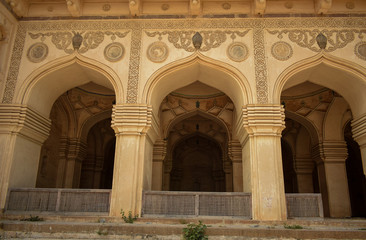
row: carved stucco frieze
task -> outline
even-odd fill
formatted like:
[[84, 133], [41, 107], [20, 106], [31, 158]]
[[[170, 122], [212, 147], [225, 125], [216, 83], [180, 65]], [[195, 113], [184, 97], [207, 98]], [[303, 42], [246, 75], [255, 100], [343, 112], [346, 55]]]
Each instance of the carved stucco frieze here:
[[319, 34], [323, 34], [326, 38], [327, 42], [327, 46], [324, 50], [326, 52], [332, 52], [338, 49], [343, 48], [355, 40], [355, 35], [358, 33], [359, 37], [366, 33], [366, 29], [362, 30], [350, 29], [331, 29], [333, 30], [325, 29], [314, 29], [310, 30], [306, 29], [286, 29], [282, 30], [267, 30], [269, 34], [276, 35], [280, 39], [282, 39], [284, 35], [287, 35], [289, 40], [294, 43], [301, 47], [310, 49], [311, 51], [318, 52], [323, 51], [317, 44], [317, 40], [316, 39]]
[[265, 52], [264, 29], [262, 28], [256, 28], [258, 29], [254, 29], [253, 40], [255, 52], [254, 56], [255, 66], [255, 76], [256, 82], [257, 98], [257, 102], [262, 104], [267, 103], [268, 103], [268, 92], [267, 71], [266, 56]]
[[133, 29], [132, 33], [131, 44], [130, 56], [129, 69], [128, 77], [127, 96], [126, 102], [129, 103], [137, 103], [138, 88], [139, 74], [140, 65], [141, 51], [141, 41], [142, 33], [140, 29], [136, 28], [137, 29]]
[[[115, 41], [116, 37], [120, 38], [124, 38], [130, 31], [123, 32], [99, 31], [87, 31], [79, 33], [82, 37], [82, 44], [78, 51], [81, 54], [86, 52], [90, 49], [94, 49], [98, 47], [104, 40], [104, 35], [111, 36], [111, 41]], [[57, 32], [37, 33], [35, 34], [30, 32], [29, 34], [32, 39], [39, 39], [43, 40], [47, 37], [51, 37], [51, 41], [57, 49], [64, 50], [65, 53], [70, 54], [75, 51], [72, 47], [73, 37], [78, 33], [74, 32]]]
[[[106, 31], [124, 31], [127, 29], [132, 32], [129, 72], [126, 101], [129, 103], [136, 103], [139, 77], [139, 63], [141, 56], [141, 43], [142, 31], [174, 31], [172, 29], [179, 29], [182, 31], [190, 31], [193, 29], [201, 29], [207, 31], [214, 31], [218, 29], [253, 29], [253, 33], [254, 47], [256, 51], [254, 55], [257, 93], [257, 99], [258, 103], [268, 103], [267, 76], [267, 67], [265, 62], [264, 41], [264, 29], [268, 28], [273, 29], [309, 29], [313, 28], [322, 29], [343, 29], [347, 30], [358, 29], [366, 29], [366, 22], [364, 18], [360, 17], [341, 17], [337, 18], [327, 17], [311, 18], [272, 18], [254, 19], [250, 18], [232, 19], [176, 19], [172, 21], [162, 20], [148, 20], [144, 21], [128, 20], [103, 21], [99, 20], [91, 21], [48, 21], [36, 22], [28, 21], [20, 22], [17, 33], [13, 50], [2, 102], [5, 103], [11, 103], [13, 98], [27, 32], [66, 32], [71, 29], [75, 31], [90, 31], [97, 32], [102, 29]], [[356, 51], [363, 54], [363, 47], [359, 47], [354, 51], [357, 56]], [[340, 39], [338, 43], [344, 43], [348, 41], [346, 36], [345, 40]], [[314, 47], [316, 47], [316, 42], [313, 43]]]
[[23, 52], [26, 35], [26, 29], [23, 25], [19, 25], [17, 32], [13, 49], [11, 59], [10, 65], [5, 87], [2, 103], [12, 103], [14, 93], [18, 76], [21, 62], [22, 54]]
[[[193, 36], [198, 31], [189, 30], [191, 31], [160, 31], [162, 32], [157, 31], [153, 32], [145, 31], [148, 37], [154, 37], [158, 36], [158, 40], [162, 40], [162, 36], [166, 35], [169, 42], [173, 44], [175, 48], [179, 49], [183, 49], [188, 52], [192, 52], [196, 51], [193, 45], [192, 40]], [[228, 30], [224, 31], [220, 30], [212, 30], [208, 31], [204, 30], [198, 32], [202, 35], [203, 39], [202, 45], [199, 51], [206, 52], [214, 48], [220, 47], [222, 43], [224, 43], [227, 39], [228, 34], [233, 41], [237, 36], [244, 37], [250, 30], [250, 29], [243, 31], [234, 31]]]

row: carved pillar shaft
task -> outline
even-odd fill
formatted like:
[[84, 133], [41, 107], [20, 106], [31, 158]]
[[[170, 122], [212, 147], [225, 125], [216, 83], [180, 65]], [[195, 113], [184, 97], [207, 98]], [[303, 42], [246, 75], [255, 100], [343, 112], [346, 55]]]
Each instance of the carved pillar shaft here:
[[0, 107], [0, 167], [0, 209], [3, 209], [5, 205], [6, 194], [9, 187], [35, 187], [38, 170], [41, 147], [48, 136], [51, 125], [51, 121], [45, 117], [34, 111], [30, 108], [24, 105], [10, 104], [2, 104]]
[[102, 173], [104, 162], [104, 156], [97, 156], [96, 159], [96, 161], [94, 169], [93, 186], [93, 188], [100, 188]]
[[112, 120], [112, 127], [116, 133], [116, 147], [114, 169], [112, 191], [111, 195], [110, 216], [119, 216], [122, 208], [126, 212], [131, 211], [133, 215], [141, 213], [142, 195], [142, 190], [151, 190], [153, 143], [156, 137], [155, 132], [151, 132], [154, 128], [154, 124], [151, 107], [146, 105], [132, 104], [126, 104], [122, 105], [116, 105], [113, 107]]
[[[243, 129], [238, 129], [243, 148], [243, 156], [244, 180], [250, 178], [250, 184], [252, 196], [252, 217], [256, 220], [286, 220], [286, 206], [282, 165], [281, 146], [281, 132], [284, 128], [284, 111], [282, 106], [276, 105], [262, 104], [264, 105], [248, 105], [243, 108], [243, 113], [240, 120]], [[244, 189], [248, 188], [245, 183]]]
[[233, 172], [233, 191], [236, 192], [243, 192], [243, 179], [242, 158], [242, 148], [240, 142], [236, 140], [229, 142], [229, 155], [232, 161]]
[[296, 174], [298, 192], [301, 193], [314, 193], [313, 180], [314, 162], [311, 157], [312, 156], [300, 156], [296, 155], [295, 162], [294, 166]]
[[345, 161], [347, 157], [347, 147], [345, 142], [341, 141], [328, 141], [320, 144], [313, 149], [315, 160], [316, 158], [319, 180], [319, 184], [322, 195], [325, 216], [336, 217], [348, 217], [351, 215], [351, 211], [349, 194], [347, 176]]
[[67, 155], [65, 172], [64, 183], [64, 187], [69, 188], [78, 188], [80, 184], [81, 169], [82, 163], [86, 155], [86, 144], [78, 139], [69, 139], [67, 149]]
[[163, 187], [163, 175], [164, 169], [163, 163], [166, 153], [166, 141], [162, 140], [157, 140], [155, 144], [154, 143], [153, 158], [153, 164], [152, 169], [153, 167], [152, 184], [152, 190], [161, 191]]
[[169, 191], [170, 189], [170, 174], [172, 170], [172, 159], [169, 157], [166, 158], [164, 162], [164, 167], [163, 184], [163, 191]]

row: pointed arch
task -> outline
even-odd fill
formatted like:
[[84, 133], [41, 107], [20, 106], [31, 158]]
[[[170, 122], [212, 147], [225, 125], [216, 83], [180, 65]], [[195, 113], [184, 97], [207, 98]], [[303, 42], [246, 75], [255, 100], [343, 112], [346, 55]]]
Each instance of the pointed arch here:
[[117, 105], [118, 104], [122, 103], [124, 90], [120, 79], [113, 69], [95, 60], [83, 56], [74, 51], [74, 53], [50, 62], [40, 67], [31, 73], [25, 80], [15, 94], [15, 103], [25, 104], [35, 109], [43, 115], [48, 116], [51, 108], [56, 99], [63, 93], [72, 88], [92, 81], [96, 83], [112, 90], [115, 92]]
[[285, 111], [285, 117], [293, 120], [299, 123], [303, 126], [305, 127], [305, 128], [308, 132], [311, 139], [311, 143], [313, 146], [317, 144], [321, 141], [322, 141], [322, 137], [319, 132], [319, 131], [313, 123], [304, 117], [296, 113], [289, 111]]
[[99, 122], [109, 118], [111, 118], [112, 112], [112, 110], [111, 109], [99, 113], [95, 115], [90, 117], [85, 121], [81, 127], [79, 133], [78, 131], [77, 137], [81, 139], [86, 142], [88, 134], [90, 130], [93, 126]]
[[358, 103], [362, 102], [366, 102], [366, 95], [364, 94], [366, 91], [366, 68], [352, 62], [338, 58], [324, 52], [322, 52], [314, 56], [300, 61], [292, 65], [282, 72], [277, 79], [274, 85], [273, 94], [273, 101], [279, 105], [281, 94], [285, 87], [288, 88], [303, 82], [308, 81], [324, 86], [337, 92], [343, 96], [351, 106], [352, 111], [356, 116], [360, 116], [361, 114], [366, 112], [366, 105]]
[[199, 52], [197, 52], [188, 57], [169, 64], [156, 71], [148, 80], [143, 90], [141, 102], [143, 102], [153, 106], [153, 109], [156, 114], [164, 97], [171, 92], [177, 89], [198, 81], [215, 88], [223, 92], [230, 97], [236, 107], [237, 112], [240, 112], [242, 106], [248, 104], [253, 103], [253, 95], [248, 81], [244, 75], [236, 68], [226, 63], [206, 57]]
[[199, 109], [196, 110], [192, 111], [181, 115], [173, 119], [174, 120], [170, 122], [167, 127], [163, 137], [166, 138], [167, 138], [169, 134], [171, 129], [178, 123], [193, 116], [198, 115], [211, 120], [217, 123], [224, 128], [228, 137], [228, 141], [232, 140], [231, 139], [231, 135], [227, 125], [223, 120], [219, 118], [209, 114]]

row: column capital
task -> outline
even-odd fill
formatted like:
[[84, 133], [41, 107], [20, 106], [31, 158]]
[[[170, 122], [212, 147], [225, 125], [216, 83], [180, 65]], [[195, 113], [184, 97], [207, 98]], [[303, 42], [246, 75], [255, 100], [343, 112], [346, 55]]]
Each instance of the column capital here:
[[228, 143], [228, 153], [232, 162], [242, 162], [242, 148], [241, 143], [237, 140], [233, 140]]
[[[284, 119], [285, 119], [284, 109], [282, 105], [262, 104], [252, 104], [242, 107], [242, 114], [238, 121], [238, 134], [240, 137], [242, 145], [247, 135], [252, 136], [276, 136], [280, 137], [282, 131], [285, 127]], [[243, 131], [244, 128], [247, 133], [246, 135]]]
[[5, 133], [18, 134], [31, 140], [41, 145], [48, 137], [51, 126], [51, 120], [43, 116], [29, 107], [25, 105], [15, 104], [2, 104], [0, 107], [0, 132]]
[[113, 106], [112, 115], [112, 127], [115, 131], [118, 136], [118, 134], [131, 135], [137, 135], [146, 134], [148, 130], [149, 130], [153, 123], [152, 107], [150, 105], [142, 104], [120, 104]]
[[153, 162], [160, 162], [164, 161], [166, 154], [166, 149], [167, 141], [165, 140], [160, 139], [156, 141], [153, 148]]
[[296, 173], [301, 174], [312, 174], [315, 164], [314, 166], [314, 161], [312, 160], [310, 155], [305, 155], [301, 156], [296, 156], [294, 163], [294, 168]]
[[352, 120], [351, 125], [352, 129], [353, 137], [359, 144], [360, 146], [365, 145], [366, 147], [366, 114]]
[[318, 144], [313, 147], [312, 152], [313, 158], [317, 160], [316, 161], [318, 164], [323, 163], [344, 163], [346, 160], [348, 156], [347, 147], [347, 145], [345, 141], [325, 141], [323, 142]]

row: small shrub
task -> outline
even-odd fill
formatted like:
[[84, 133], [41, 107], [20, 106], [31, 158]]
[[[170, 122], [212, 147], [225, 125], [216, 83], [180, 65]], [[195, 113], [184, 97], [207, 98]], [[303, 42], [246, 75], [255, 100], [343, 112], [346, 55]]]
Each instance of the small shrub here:
[[187, 227], [183, 229], [183, 236], [185, 240], [206, 240], [208, 239], [206, 235], [205, 237], [205, 231], [207, 227], [207, 226], [200, 221], [199, 220], [199, 224], [195, 225], [197, 224], [192, 223], [187, 225]]
[[127, 217], [122, 209], [121, 210], [122, 219], [123, 219], [125, 223], [129, 223], [132, 224], [136, 219], [137, 221], [138, 216], [137, 214], [134, 216], [132, 216], [132, 212], [130, 210]]
[[299, 225], [286, 225], [285, 223], [284, 228], [289, 229], [303, 229], [303, 227]]
[[20, 221], [44, 221], [44, 219], [39, 217], [40, 216], [32, 216], [31, 214], [29, 218], [20, 219], [22, 220]]

